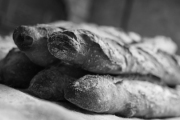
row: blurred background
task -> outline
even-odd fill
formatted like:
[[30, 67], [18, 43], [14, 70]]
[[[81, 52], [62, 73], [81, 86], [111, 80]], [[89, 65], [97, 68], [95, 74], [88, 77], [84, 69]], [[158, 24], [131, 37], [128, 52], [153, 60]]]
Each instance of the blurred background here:
[[[45, 23], [54, 22], [60, 20], [67, 20], [72, 21], [77, 23], [86, 22], [95, 23], [99, 25], [105, 25], [119, 27], [127, 31], [133, 31], [143, 36], [152, 37], [159, 35], [164, 35], [172, 38], [178, 45], [180, 48], [180, 0], [0, 0], [0, 35], [6, 35], [10, 33], [16, 26], [24, 24], [25, 25], [33, 25], [39, 23]], [[180, 53], [180, 50], [177, 52]]]

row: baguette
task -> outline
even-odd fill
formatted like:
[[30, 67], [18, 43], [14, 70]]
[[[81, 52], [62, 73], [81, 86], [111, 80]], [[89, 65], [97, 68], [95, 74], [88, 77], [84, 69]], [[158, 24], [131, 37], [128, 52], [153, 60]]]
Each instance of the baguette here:
[[16, 48], [12, 48], [14, 49], [11, 49], [4, 59], [0, 61], [0, 67], [1, 83], [5, 84], [6, 85], [16, 88], [26, 88], [28, 87], [31, 80], [39, 71], [43, 69], [43, 68], [31, 62], [25, 54], [18, 49]]
[[78, 29], [77, 30], [58, 32], [52, 34], [48, 40], [48, 48], [51, 54], [60, 60], [75, 64], [84, 69], [95, 73], [104, 74], [112, 74], [116, 75], [129, 73], [127, 74], [136, 73], [146, 75], [150, 74], [158, 77], [164, 81], [167, 85], [173, 85], [180, 84], [180, 68], [177, 63], [174, 56], [163, 51], [158, 48], [154, 51], [152, 51], [142, 47], [137, 47], [134, 45], [123, 45], [113, 40], [105, 38], [100, 37], [86, 30]]
[[50, 54], [47, 48], [47, 40], [50, 34], [57, 31], [62, 31], [65, 29], [63, 28], [58, 27], [42, 24], [34, 26], [20, 26], [15, 29], [13, 35], [13, 39], [15, 43], [21, 51], [23, 51], [28, 57], [31, 61], [38, 65], [43, 66], [49, 66], [54, 63], [58, 62], [59, 60], [54, 57], [54, 56]]
[[[136, 43], [140, 43], [146, 41], [147, 41], [146, 39], [142, 38], [137, 34], [131, 32], [131, 34], [126, 33], [122, 30], [117, 28], [106, 26], [99, 26], [92, 24], [77, 24], [70, 22], [66, 22], [62, 21], [57, 23], [51, 24], [41, 24], [33, 26], [21, 26], [15, 29], [14, 32], [13, 37], [14, 41], [21, 51], [24, 51], [27, 56], [35, 63], [42, 66], [46, 66], [53, 63], [53, 62], [57, 60], [51, 55], [49, 53], [47, 49], [47, 40], [52, 33], [59, 31], [63, 31], [68, 29], [73, 30], [80, 29], [84, 29], [92, 32], [97, 34], [101, 37], [103, 38], [107, 38], [113, 40], [118, 43], [125, 45], [128, 45]], [[170, 45], [170, 49], [167, 49], [167, 50], [163, 48], [166, 52], [170, 52], [171, 53], [175, 51], [176, 51], [177, 46], [170, 40], [165, 38], [162, 38], [160, 43], [156, 44], [157, 42], [155, 43], [157, 48], [161, 49], [162, 47], [162, 43], [166, 42], [167, 43], [168, 41], [168, 48], [169, 48]], [[154, 48], [154, 42], [150, 42], [151, 41], [156, 41], [156, 37], [152, 40], [148, 40], [148, 42], [150, 43], [147, 44], [152, 44]]]
[[75, 81], [76, 79], [81, 77], [88, 73], [87, 72], [81, 69], [74, 67], [70, 65], [62, 65], [58, 66], [53, 66], [40, 72], [36, 75], [35, 75], [31, 81], [29, 88], [26, 90], [24, 91], [32, 95], [42, 99], [50, 100], [55, 101], [60, 100], [64, 100], [64, 89], [68, 83], [69, 82]]
[[109, 76], [87, 75], [75, 81], [69, 85], [65, 89], [65, 99], [81, 108], [94, 112], [101, 113], [105, 113], [114, 114], [125, 117], [130, 117], [153, 118], [160, 118], [175, 117], [180, 116], [180, 91], [166, 87], [162, 87], [162, 86], [145, 81], [142, 81], [137, 78], [130, 79], [130, 78], [115, 77]]
[[[118, 41], [121, 43], [127, 43], [128, 39], [129, 40], [127, 36], [123, 38], [118, 36], [117, 34], [123, 34], [123, 33], [115, 29], [109, 27], [105, 28], [108, 30], [105, 32], [104, 33], [104, 29], [101, 28], [93, 25], [80, 24], [80, 25], [69, 22], [61, 22], [57, 24], [49, 24], [51, 25], [45, 24], [41, 24], [33, 26], [20, 26], [15, 29], [13, 35], [13, 39], [15, 43], [21, 51], [22, 51], [28, 56], [31, 61], [38, 65], [43, 66], [49, 66], [57, 62], [59, 62], [59, 60], [54, 57], [54, 56], [50, 54], [47, 48], [47, 40], [51, 34], [58, 31], [62, 31], [68, 29], [72, 29], [81, 28], [89, 30], [94, 32], [98, 32], [102, 37], [106, 38], [112, 38], [116, 41]], [[115, 32], [116, 34], [109, 33], [110, 31], [110, 30]], [[119, 35], [122, 36], [126, 36], [124, 35]]]
[[[96, 32], [104, 38], [110, 38], [116, 41], [116, 42], [120, 42], [122, 44], [129, 43], [133, 41], [121, 32], [116, 29], [114, 29], [110, 27], [106, 27], [106, 32], [103, 28], [93, 25], [80, 24], [80, 25], [69, 22], [61, 22], [57, 24], [50, 24], [52, 25], [45, 24], [41, 24], [33, 26], [20, 26], [15, 29], [13, 34], [13, 38], [14, 42], [18, 47], [18, 48], [26, 54], [30, 60], [36, 64], [44, 67], [49, 66], [50, 66], [55, 63], [59, 62], [59, 60], [54, 57], [54, 56], [50, 54], [47, 48], [47, 40], [52, 33], [59, 31], [61, 31], [61, 32], [67, 29], [74, 29], [81, 28], [86, 29], [91, 31]], [[109, 31], [114, 31], [112, 32], [116, 34], [109, 33], [111, 32]], [[126, 36], [127, 37], [122, 37], [122, 36]], [[118, 35], [119, 33], [120, 35], [120, 36]]]

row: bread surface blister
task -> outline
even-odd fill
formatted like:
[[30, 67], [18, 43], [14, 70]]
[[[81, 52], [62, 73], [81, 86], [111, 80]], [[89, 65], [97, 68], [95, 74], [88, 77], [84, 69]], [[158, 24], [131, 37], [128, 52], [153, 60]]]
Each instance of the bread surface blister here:
[[[180, 117], [180, 93], [178, 86], [180, 83], [180, 60], [179, 56], [175, 54], [177, 47], [175, 43], [170, 38], [162, 37], [148, 38], [142, 37], [137, 34], [132, 32], [126, 33], [120, 29], [106, 26], [99, 26], [92, 24], [77, 24], [69, 22], [58, 22], [60, 23], [45, 25], [47, 24], [41, 24], [33, 26], [20, 26], [15, 29], [13, 35], [13, 39], [18, 48], [12, 49], [5, 58], [0, 61], [0, 82], [9, 86], [22, 89], [27, 93], [28, 93], [39, 98], [54, 101], [67, 101], [85, 110], [96, 113], [111, 114], [115, 114], [119, 116], [126, 117], [157, 118]], [[12, 75], [16, 75], [13, 80]]]

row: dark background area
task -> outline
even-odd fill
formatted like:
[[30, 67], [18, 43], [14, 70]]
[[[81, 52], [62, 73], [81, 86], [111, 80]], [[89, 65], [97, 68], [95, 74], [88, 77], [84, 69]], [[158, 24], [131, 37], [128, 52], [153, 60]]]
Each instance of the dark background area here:
[[180, 22], [180, 0], [0, 0], [0, 34], [5, 35], [12, 31], [16, 26], [24, 24], [27, 25], [31, 25], [39, 23], [47, 23], [56, 21], [61, 20], [69, 20], [78, 23], [84, 22], [88, 22], [95, 23], [101, 25], [108, 25], [122, 28], [127, 31], [133, 31], [138, 33], [143, 36], [152, 37], [158, 35], [162, 35], [170, 37], [180, 46], [180, 26], [179, 28]]
[[[91, 12], [89, 19], [89, 21], [103, 25], [110, 25], [123, 28], [124, 29], [128, 31], [133, 31], [138, 33], [143, 36], [152, 37], [158, 35], [162, 35], [170, 37], [177, 43], [180, 48], [180, 0], [104, 0], [107, 1], [101, 0], [93, 0], [93, 2]], [[180, 50], [177, 52], [180, 53]], [[100, 6], [102, 7], [97, 7]]]
[[39, 23], [46, 23], [58, 20], [66, 20], [67, 18], [67, 14], [66, 7], [65, 3], [61, 0], [0, 0], [0, 30], [1, 34], [5, 34], [10, 31], [14, 29], [16, 26], [21, 25], [31, 25]]

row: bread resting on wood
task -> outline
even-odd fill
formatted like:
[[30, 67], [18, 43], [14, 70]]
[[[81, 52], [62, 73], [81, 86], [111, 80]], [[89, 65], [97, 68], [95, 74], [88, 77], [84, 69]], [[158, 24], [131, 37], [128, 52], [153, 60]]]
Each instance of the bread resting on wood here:
[[70, 102], [84, 109], [95, 112], [99, 113], [103, 113], [116, 114], [121, 116], [130, 117], [152, 118], [156, 118], [175, 117], [180, 116], [180, 91], [176, 89], [172, 89], [167, 87], [163, 87], [159, 85], [151, 83], [147, 81], [141, 81], [140, 77], [135, 78], [127, 77], [129, 78], [106, 76], [91, 75], [87, 75], [75, 81], [66, 87], [65, 92], [65, 98]]
[[153, 52], [152, 49], [147, 49], [143, 47], [138, 47], [135, 45], [123, 45], [111, 39], [103, 38], [86, 30], [79, 29], [75, 30], [66, 30], [62, 32], [57, 32], [51, 35], [50, 39], [48, 39], [48, 48], [51, 54], [57, 58], [63, 61], [75, 64], [84, 69], [95, 73], [106, 74], [116, 74], [114, 75], [122, 74], [126, 74], [137, 73], [146, 75], [150, 74], [159, 77], [165, 83], [169, 85], [173, 85], [180, 84], [180, 67], [177, 62], [175, 55], [168, 54], [157, 47]]

